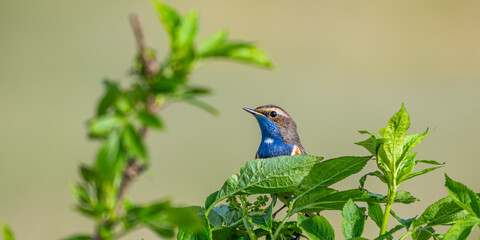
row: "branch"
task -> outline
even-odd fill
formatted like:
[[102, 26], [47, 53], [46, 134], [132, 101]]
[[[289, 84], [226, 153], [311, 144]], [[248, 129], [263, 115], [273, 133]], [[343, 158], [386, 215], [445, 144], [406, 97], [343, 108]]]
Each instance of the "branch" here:
[[[152, 77], [159, 71], [159, 65], [158, 61], [148, 54], [148, 49], [143, 34], [138, 15], [136, 14], [130, 14], [130, 21], [134, 34], [139, 54], [144, 67], [145, 67], [145, 77]], [[147, 166], [146, 164], [142, 164], [135, 158], [131, 158], [123, 173], [122, 181], [117, 194], [116, 209], [116, 215], [118, 216], [122, 210], [122, 205], [120, 204], [123, 200], [128, 189], [132, 181], [146, 170]], [[155, 102], [154, 95], [147, 98], [146, 106], [147, 104], [147, 111], [154, 114], [160, 112], [160, 107]], [[110, 224], [109, 220], [105, 220], [100, 224], [98, 225], [95, 231], [93, 239], [98, 240], [102, 239], [100, 232], [101, 226]], [[148, 130], [145, 126], [140, 131], [143, 140], [147, 137]]]

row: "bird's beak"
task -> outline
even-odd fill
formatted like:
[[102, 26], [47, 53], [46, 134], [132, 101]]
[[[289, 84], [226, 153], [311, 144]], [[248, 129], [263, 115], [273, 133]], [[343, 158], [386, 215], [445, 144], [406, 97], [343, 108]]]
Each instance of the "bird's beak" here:
[[241, 108], [244, 110], [254, 115], [264, 116], [262, 113], [258, 112], [253, 109], [247, 108]]

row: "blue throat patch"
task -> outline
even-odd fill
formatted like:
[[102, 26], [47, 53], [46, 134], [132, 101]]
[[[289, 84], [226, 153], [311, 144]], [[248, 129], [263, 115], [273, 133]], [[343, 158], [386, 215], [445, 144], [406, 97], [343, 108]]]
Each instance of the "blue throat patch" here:
[[293, 145], [285, 144], [282, 139], [278, 128], [275, 123], [271, 122], [266, 116], [254, 115], [258, 122], [261, 130], [262, 140], [258, 149], [258, 158], [268, 158], [285, 155], [291, 155], [292, 151], [293, 151], [294, 147]]

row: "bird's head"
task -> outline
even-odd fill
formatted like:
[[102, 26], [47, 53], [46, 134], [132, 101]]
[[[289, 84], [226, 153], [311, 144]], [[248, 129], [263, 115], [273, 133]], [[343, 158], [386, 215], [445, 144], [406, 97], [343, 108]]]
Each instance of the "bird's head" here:
[[277, 136], [281, 137], [284, 141], [295, 138], [298, 139], [297, 128], [295, 123], [288, 113], [280, 107], [273, 105], [264, 105], [266, 106], [261, 106], [254, 109], [246, 108], [242, 108], [246, 111], [252, 114], [257, 120], [259, 124], [262, 134], [262, 136], [266, 137], [268, 136], [272, 137]]

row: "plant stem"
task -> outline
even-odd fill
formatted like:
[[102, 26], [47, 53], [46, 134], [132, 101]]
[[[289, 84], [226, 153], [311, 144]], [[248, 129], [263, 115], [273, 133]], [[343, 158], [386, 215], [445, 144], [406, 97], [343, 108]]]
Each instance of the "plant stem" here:
[[381, 229], [380, 234], [381, 235], [385, 234], [386, 232], [388, 222], [389, 214], [390, 216], [391, 207], [394, 201], [396, 193], [396, 191], [397, 185], [396, 187], [394, 182], [394, 186], [390, 187], [388, 192], [386, 205], [385, 212], [383, 217]]
[[413, 233], [415, 229], [413, 229], [413, 230], [408, 232], [402, 236], [399, 240], [404, 240], [405, 239]]
[[291, 209], [295, 202], [295, 200], [288, 202], [287, 207], [288, 207], [286, 216], [285, 217], [280, 224], [276, 230], [272, 238], [272, 240], [276, 240], [281, 230], [287, 221], [291, 216]]
[[242, 205], [243, 215], [242, 217], [244, 225], [249, 235], [250, 239], [251, 240], [256, 240], [258, 239], [253, 230], [251, 226], [248, 221], [247, 217], [248, 217], [247, 213], [246, 198], [245, 196], [240, 196], [241, 203]]

